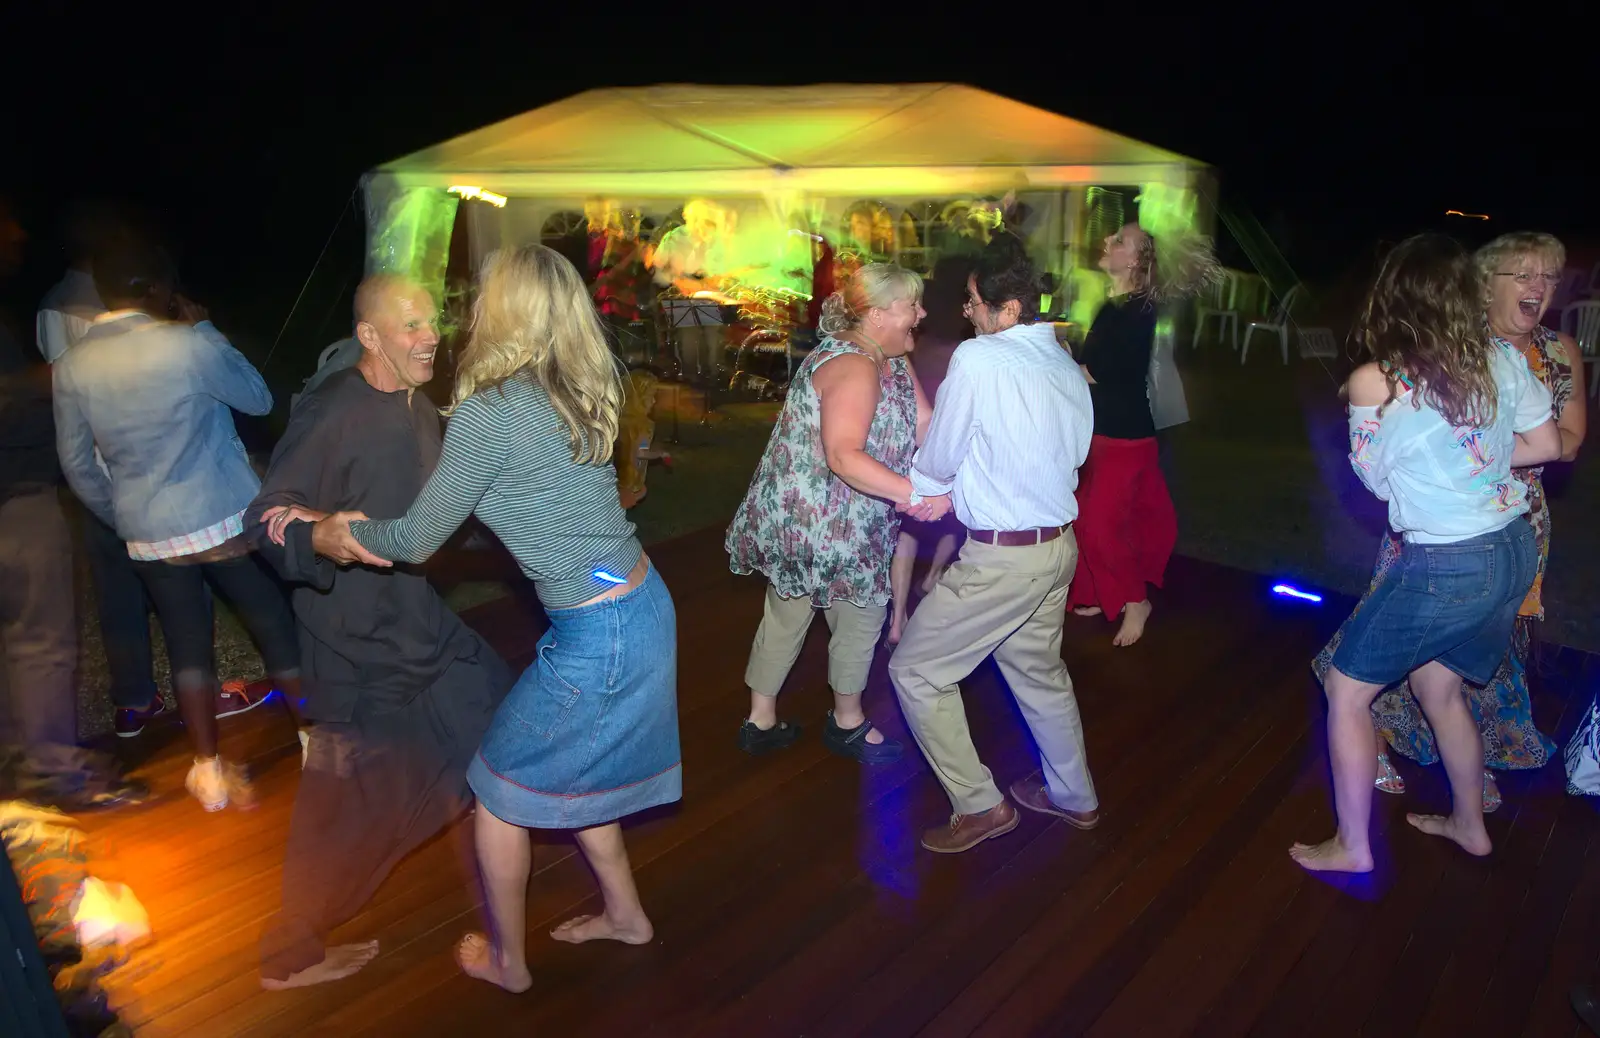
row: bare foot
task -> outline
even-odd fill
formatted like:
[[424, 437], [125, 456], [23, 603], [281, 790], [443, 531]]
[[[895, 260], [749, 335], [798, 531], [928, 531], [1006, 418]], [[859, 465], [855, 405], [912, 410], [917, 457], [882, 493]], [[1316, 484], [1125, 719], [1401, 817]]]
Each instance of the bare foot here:
[[463, 972], [472, 977], [484, 980], [513, 993], [526, 992], [532, 985], [531, 975], [525, 965], [515, 970], [509, 969], [496, 960], [491, 943], [483, 934], [469, 933], [462, 938], [456, 949], [456, 959]]
[[1422, 832], [1446, 838], [1456, 843], [1470, 854], [1481, 857], [1489, 854], [1493, 847], [1486, 830], [1480, 825], [1470, 829], [1455, 820], [1453, 816], [1406, 814], [1407, 822]]
[[376, 957], [379, 951], [378, 941], [373, 941], [326, 948], [323, 961], [280, 980], [262, 977], [260, 982], [264, 989], [273, 991], [304, 987], [346, 978], [356, 973]]
[[1141, 638], [1147, 621], [1152, 611], [1152, 604], [1146, 600], [1141, 602], [1127, 604], [1123, 611], [1123, 619], [1119, 630], [1113, 641], [1114, 646], [1130, 646]]
[[1290, 850], [1290, 856], [1305, 869], [1316, 872], [1327, 871], [1334, 872], [1363, 873], [1372, 872], [1374, 865], [1370, 850], [1359, 856], [1347, 850], [1337, 836], [1318, 845], [1294, 844]]
[[1078, 606], [1073, 609], [1074, 614], [1083, 617], [1090, 617], [1099, 616], [1103, 614], [1102, 608], [1096, 606]]
[[653, 938], [653, 926], [642, 913], [635, 919], [622, 923], [614, 922], [608, 914], [579, 916], [564, 922], [550, 932], [553, 939], [576, 944], [599, 939], [611, 939], [634, 945], [648, 944]]

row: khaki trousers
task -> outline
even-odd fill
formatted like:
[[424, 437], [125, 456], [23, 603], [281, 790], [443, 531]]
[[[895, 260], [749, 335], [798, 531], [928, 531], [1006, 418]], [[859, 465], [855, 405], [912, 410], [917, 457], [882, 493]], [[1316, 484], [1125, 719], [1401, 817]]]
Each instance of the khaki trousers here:
[[[752, 692], [776, 698], [801, 649], [816, 610], [808, 597], [782, 598], [769, 583], [766, 595], [763, 617], [754, 640], [745, 679]], [[864, 691], [875, 650], [887, 613], [887, 605], [862, 607], [838, 601], [822, 611], [830, 628], [829, 659], [829, 685], [839, 695], [859, 695]]]
[[908, 725], [959, 815], [977, 814], [997, 806], [1004, 798], [974, 749], [958, 684], [992, 653], [1030, 728], [1042, 759], [1042, 770], [1050, 798], [1057, 806], [1074, 811], [1097, 810], [1098, 801], [1087, 765], [1081, 722], [1070, 677], [1061, 655], [1062, 629], [1068, 591], [1077, 562], [1077, 541], [1071, 529], [1043, 544], [1007, 547], [966, 540], [959, 557], [911, 617], [888, 668]]

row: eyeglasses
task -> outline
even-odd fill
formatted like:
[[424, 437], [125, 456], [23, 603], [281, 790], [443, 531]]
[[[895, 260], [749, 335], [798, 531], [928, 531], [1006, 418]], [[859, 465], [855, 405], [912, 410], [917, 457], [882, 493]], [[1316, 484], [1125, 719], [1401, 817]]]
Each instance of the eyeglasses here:
[[986, 305], [980, 300], [976, 300], [969, 296], [965, 301], [961, 312], [965, 315], [969, 315], [976, 307], [980, 307]]
[[1553, 289], [1559, 287], [1565, 273], [1557, 271], [1538, 274], [1534, 274], [1530, 272], [1496, 272], [1495, 276], [1512, 277], [1517, 284], [1525, 286], [1530, 284], [1536, 279], [1542, 280], [1546, 285]]

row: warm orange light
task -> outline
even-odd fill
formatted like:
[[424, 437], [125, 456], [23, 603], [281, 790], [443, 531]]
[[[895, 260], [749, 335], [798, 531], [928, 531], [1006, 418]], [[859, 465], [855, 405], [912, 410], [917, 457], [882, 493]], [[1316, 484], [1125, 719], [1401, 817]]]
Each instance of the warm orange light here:
[[1467, 213], [1456, 210], [1447, 210], [1445, 215], [1487, 221], [1491, 218], [1487, 214]]

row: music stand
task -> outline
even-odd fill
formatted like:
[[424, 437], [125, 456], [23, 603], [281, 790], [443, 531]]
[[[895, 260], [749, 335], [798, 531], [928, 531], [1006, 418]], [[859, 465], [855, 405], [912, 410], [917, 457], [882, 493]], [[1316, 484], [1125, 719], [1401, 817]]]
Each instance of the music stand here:
[[[704, 383], [705, 404], [701, 425], [709, 425], [709, 413], [714, 410], [719, 355], [722, 345], [720, 341], [710, 348], [706, 348], [704, 329], [726, 327], [722, 304], [713, 300], [700, 298], [667, 298], [659, 300], [680, 381], [684, 380], [686, 368], [681, 330], [691, 328], [696, 330], [696, 347], [709, 354], [703, 358], [710, 371], [701, 371], [698, 356], [694, 367]], [[677, 417], [675, 407], [674, 430], [676, 434]]]

